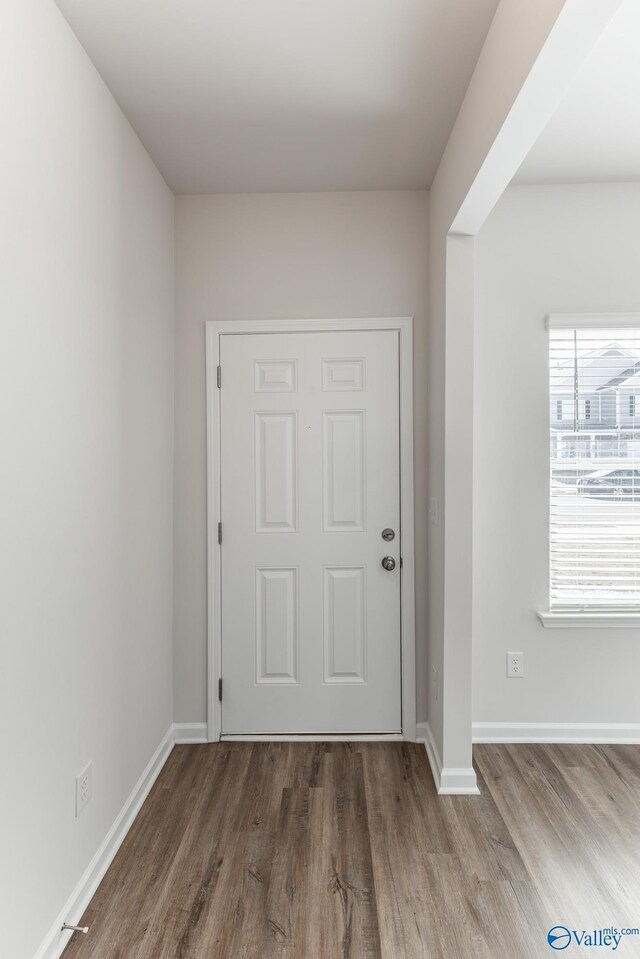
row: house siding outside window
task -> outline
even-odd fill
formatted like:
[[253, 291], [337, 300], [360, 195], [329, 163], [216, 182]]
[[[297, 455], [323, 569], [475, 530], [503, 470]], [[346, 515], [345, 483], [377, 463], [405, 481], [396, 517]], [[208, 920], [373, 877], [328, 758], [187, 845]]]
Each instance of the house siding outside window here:
[[640, 609], [640, 429], [635, 418], [636, 394], [640, 389], [640, 327], [617, 329], [613, 326], [574, 328], [550, 328], [550, 545], [550, 608], [594, 609], [627, 608]]

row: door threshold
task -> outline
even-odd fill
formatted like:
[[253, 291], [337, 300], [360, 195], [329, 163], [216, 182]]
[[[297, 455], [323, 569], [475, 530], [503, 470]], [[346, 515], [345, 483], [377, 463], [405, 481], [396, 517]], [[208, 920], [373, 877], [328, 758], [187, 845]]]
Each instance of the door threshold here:
[[321, 742], [325, 741], [336, 742], [379, 742], [400, 742], [404, 741], [403, 733], [351, 733], [283, 734], [248, 734], [221, 734], [220, 741], [265, 742], [277, 741], [284, 742]]

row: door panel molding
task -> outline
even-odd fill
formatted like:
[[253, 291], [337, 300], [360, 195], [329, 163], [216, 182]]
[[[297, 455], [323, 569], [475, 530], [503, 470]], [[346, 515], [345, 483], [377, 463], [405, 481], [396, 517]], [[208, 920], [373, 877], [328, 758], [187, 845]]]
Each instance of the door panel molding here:
[[298, 597], [298, 570], [294, 567], [257, 567], [256, 572], [256, 589], [255, 593], [256, 611], [256, 684], [298, 684], [298, 674], [299, 650]]
[[324, 682], [328, 684], [341, 683], [366, 683], [366, 587], [366, 566], [336, 567], [323, 567], [323, 631], [324, 653]]
[[365, 387], [365, 374], [366, 362], [364, 358], [344, 358], [342, 359], [322, 359], [322, 388], [324, 392], [362, 391]]
[[[414, 495], [413, 458], [413, 376], [412, 317], [391, 318], [284, 320], [235, 320], [209, 321], [205, 325], [207, 442], [207, 592], [208, 614], [208, 705], [207, 728], [209, 741], [219, 741], [221, 726], [221, 705], [218, 698], [218, 681], [221, 675], [221, 547], [218, 541], [218, 525], [223, 519], [220, 515], [221, 492], [220, 487], [221, 456], [220, 451], [220, 392], [217, 373], [220, 362], [220, 336], [230, 334], [236, 335], [319, 331], [347, 332], [388, 330], [399, 332], [400, 432], [400, 508], [401, 524], [399, 543], [402, 559], [401, 582], [401, 634], [402, 720], [403, 738], [414, 741], [416, 736], [415, 655]], [[255, 380], [269, 391], [290, 390], [297, 387], [294, 371], [272, 370], [273, 376]], [[357, 370], [351, 369], [354, 384], [351, 389], [358, 388]], [[340, 370], [342, 377], [348, 371]], [[367, 738], [380, 738], [374, 734]]]
[[365, 532], [366, 498], [365, 410], [350, 410], [344, 411], [330, 410], [323, 412], [323, 528], [325, 532]]
[[254, 450], [255, 472], [254, 489], [255, 529], [257, 533], [297, 532], [298, 471], [297, 456], [297, 415], [295, 411], [261, 411], [254, 414]]

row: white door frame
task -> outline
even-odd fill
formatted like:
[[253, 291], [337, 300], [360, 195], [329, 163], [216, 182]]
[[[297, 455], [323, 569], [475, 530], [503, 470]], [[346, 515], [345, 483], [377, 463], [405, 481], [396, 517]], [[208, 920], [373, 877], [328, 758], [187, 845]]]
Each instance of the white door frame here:
[[412, 318], [403, 318], [276, 320], [238, 320], [210, 321], [206, 323], [207, 493], [207, 586], [208, 608], [208, 741], [220, 740], [221, 724], [221, 706], [218, 695], [218, 683], [221, 673], [222, 642], [221, 629], [221, 569], [218, 524], [221, 520], [220, 485], [220, 394], [217, 381], [217, 370], [220, 363], [220, 335], [225, 334], [253, 334], [322, 331], [371, 331], [390, 330], [399, 332], [400, 382], [400, 541], [402, 556], [401, 581], [401, 690], [403, 739], [414, 741], [416, 736], [414, 515], [413, 430], [413, 377]]

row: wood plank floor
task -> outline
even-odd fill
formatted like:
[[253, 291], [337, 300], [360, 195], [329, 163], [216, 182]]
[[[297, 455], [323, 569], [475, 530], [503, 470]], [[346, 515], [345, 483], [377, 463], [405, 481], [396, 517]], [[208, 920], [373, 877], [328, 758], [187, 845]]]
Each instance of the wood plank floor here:
[[[423, 746], [403, 743], [231, 743], [176, 747], [83, 918], [90, 934], [73, 936], [63, 959], [437, 959], [536, 959], [557, 954], [547, 943], [547, 931], [557, 923], [580, 931], [603, 927], [640, 927], [640, 746], [485, 745], [474, 749], [481, 797], [437, 797]], [[640, 957], [640, 936], [622, 938], [615, 956]], [[611, 949], [571, 945], [562, 955], [573, 957], [609, 955]]]

